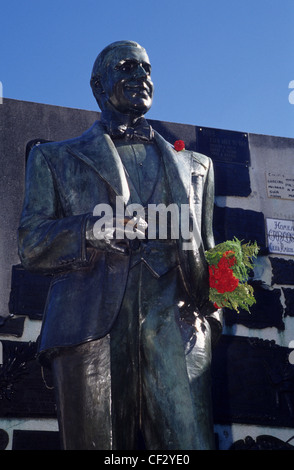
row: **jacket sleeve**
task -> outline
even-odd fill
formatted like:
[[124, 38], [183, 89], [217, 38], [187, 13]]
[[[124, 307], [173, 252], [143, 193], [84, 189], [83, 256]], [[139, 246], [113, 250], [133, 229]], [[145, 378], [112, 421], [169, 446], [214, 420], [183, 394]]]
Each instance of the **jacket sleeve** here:
[[[213, 231], [213, 222], [214, 200], [214, 174], [213, 163], [211, 159], [209, 159], [209, 165], [203, 190], [202, 209], [202, 239], [205, 250], [209, 250], [215, 246]], [[223, 315], [222, 309], [216, 309], [209, 300], [206, 305], [203, 306], [202, 312], [205, 316], [211, 328], [212, 342], [212, 346], [216, 345], [222, 333]]]
[[202, 236], [203, 244], [206, 251], [214, 247], [213, 222], [214, 200], [214, 173], [213, 164], [211, 159], [209, 159], [209, 165], [203, 191], [203, 195], [202, 218], [202, 225], [201, 223], [202, 231]]
[[67, 217], [63, 216], [53, 174], [40, 147], [33, 147], [28, 160], [26, 171], [25, 194], [18, 235], [18, 247], [20, 260], [26, 269], [48, 272], [74, 269], [83, 265], [87, 264], [87, 257], [85, 235], [86, 222], [89, 215], [85, 214]]

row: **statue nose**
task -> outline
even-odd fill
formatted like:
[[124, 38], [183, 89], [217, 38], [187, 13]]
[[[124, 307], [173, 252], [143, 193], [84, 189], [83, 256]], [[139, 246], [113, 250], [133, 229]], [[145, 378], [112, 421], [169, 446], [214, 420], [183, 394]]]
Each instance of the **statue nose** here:
[[146, 77], [148, 74], [144, 68], [141, 64], [138, 64], [138, 68], [137, 66], [135, 76], [138, 78]]

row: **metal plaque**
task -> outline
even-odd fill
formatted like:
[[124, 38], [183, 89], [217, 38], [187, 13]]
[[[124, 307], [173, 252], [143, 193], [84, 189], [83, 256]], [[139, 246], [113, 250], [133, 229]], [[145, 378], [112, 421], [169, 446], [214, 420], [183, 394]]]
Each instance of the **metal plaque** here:
[[203, 127], [197, 127], [197, 151], [211, 157], [213, 161], [228, 163], [241, 164], [247, 166], [250, 164], [250, 156], [248, 138], [248, 134], [240, 132], [223, 130]]

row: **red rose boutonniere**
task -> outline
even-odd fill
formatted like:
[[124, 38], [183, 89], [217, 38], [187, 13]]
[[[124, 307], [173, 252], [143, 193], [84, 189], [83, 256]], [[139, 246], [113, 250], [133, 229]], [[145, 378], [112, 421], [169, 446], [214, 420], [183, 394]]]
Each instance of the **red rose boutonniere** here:
[[181, 151], [185, 149], [185, 144], [183, 140], [177, 140], [176, 142], [175, 140], [174, 147], [176, 151]]
[[249, 307], [256, 302], [254, 296], [253, 287], [247, 283], [249, 270], [253, 269], [252, 258], [257, 256], [259, 249], [256, 243], [252, 244], [242, 244], [236, 237], [231, 241], [227, 241], [220, 244], [205, 253], [209, 268], [209, 284], [210, 288], [209, 295], [210, 300], [214, 303], [215, 308], [220, 308], [225, 307], [236, 310], [238, 313], [240, 308], [249, 311]]

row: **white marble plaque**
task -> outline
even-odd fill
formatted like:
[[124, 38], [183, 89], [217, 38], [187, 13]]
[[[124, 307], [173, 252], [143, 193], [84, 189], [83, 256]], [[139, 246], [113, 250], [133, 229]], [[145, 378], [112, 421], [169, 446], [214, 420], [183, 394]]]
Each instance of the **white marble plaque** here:
[[294, 256], [294, 221], [288, 220], [266, 218], [267, 232], [267, 236], [269, 252], [274, 253], [286, 255], [290, 255]]
[[283, 199], [294, 200], [294, 174], [288, 174], [268, 172], [266, 174], [267, 185], [267, 189], [268, 197], [273, 198]]

